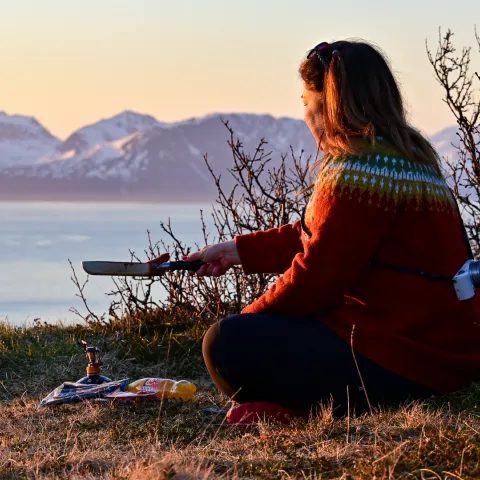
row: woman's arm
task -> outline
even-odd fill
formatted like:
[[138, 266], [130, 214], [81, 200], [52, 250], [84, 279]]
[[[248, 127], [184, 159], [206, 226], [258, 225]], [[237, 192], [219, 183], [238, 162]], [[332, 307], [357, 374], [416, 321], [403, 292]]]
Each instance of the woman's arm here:
[[297, 223], [263, 231], [237, 236], [234, 240], [206, 246], [199, 251], [181, 258], [187, 261], [200, 260], [207, 263], [195, 273], [200, 276], [221, 276], [233, 266], [241, 264], [245, 273], [283, 273], [290, 265], [295, 254], [303, 248], [300, 238], [301, 226]]
[[246, 274], [261, 273], [284, 273], [290, 266], [296, 254], [303, 251], [303, 247], [301, 239], [301, 221], [297, 222], [280, 227], [243, 235], [236, 236], [235, 241], [240, 257], [243, 270]]
[[331, 307], [341, 300], [350, 287], [358, 280], [396, 217], [396, 205], [398, 198], [397, 181], [392, 179], [388, 172], [373, 174], [366, 169], [361, 173], [357, 172], [359, 161], [355, 160], [355, 165], [350, 162], [343, 162], [320, 176], [307, 213], [307, 224], [312, 236], [308, 239], [304, 238], [304, 251], [296, 255], [290, 267], [264, 295], [244, 309], [241, 313], [275, 313], [283, 315], [308, 316]]

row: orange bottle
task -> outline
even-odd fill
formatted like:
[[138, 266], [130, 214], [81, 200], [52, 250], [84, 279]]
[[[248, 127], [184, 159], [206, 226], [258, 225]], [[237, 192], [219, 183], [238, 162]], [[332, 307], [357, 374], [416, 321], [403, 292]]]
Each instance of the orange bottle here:
[[196, 390], [196, 385], [184, 380], [176, 381], [168, 379], [154, 378], [144, 378], [133, 382], [127, 386], [126, 391], [133, 392], [148, 393], [153, 394], [158, 398], [172, 398], [186, 400], [193, 400]]

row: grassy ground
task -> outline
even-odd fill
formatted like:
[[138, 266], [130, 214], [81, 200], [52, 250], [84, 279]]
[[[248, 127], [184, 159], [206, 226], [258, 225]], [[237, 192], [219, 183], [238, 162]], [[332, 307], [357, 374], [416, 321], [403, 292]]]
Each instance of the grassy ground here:
[[[480, 391], [475, 387], [446, 399], [437, 399], [435, 403], [408, 406], [400, 410], [356, 418], [333, 420], [328, 409], [307, 424], [297, 424], [289, 427], [263, 424], [252, 427], [229, 427], [219, 418], [205, 416], [203, 409], [210, 406], [229, 407], [228, 401], [217, 394], [209, 379], [201, 358], [202, 328], [177, 324], [138, 328], [127, 325], [66, 327], [38, 326], [28, 329], [15, 329], [6, 325], [0, 326], [0, 478], [205, 479], [235, 478], [250, 479], [386, 479], [390, 478], [465, 479], [480, 478], [480, 420], [476, 406]], [[38, 410], [38, 402], [62, 381], [77, 379], [84, 375], [84, 359], [82, 349], [75, 344], [80, 338], [100, 347], [104, 353], [104, 374], [114, 379], [153, 376], [193, 380], [198, 388], [197, 400], [187, 403], [170, 400], [130, 405], [112, 405], [90, 402]]]

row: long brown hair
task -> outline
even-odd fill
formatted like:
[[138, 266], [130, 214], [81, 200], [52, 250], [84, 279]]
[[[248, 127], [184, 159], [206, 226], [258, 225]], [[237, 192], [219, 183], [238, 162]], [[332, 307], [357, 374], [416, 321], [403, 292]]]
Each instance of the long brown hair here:
[[374, 147], [377, 137], [382, 137], [386, 143], [402, 153], [407, 159], [431, 165], [437, 172], [441, 173], [439, 157], [432, 145], [422, 134], [408, 123], [401, 93], [387, 60], [378, 49], [364, 41], [338, 41], [321, 48], [322, 62], [316, 54], [311, 55], [300, 64], [299, 72], [307, 88], [321, 94], [323, 113], [325, 124], [325, 153], [333, 155], [356, 154], [364, 153], [365, 149], [362, 140]]

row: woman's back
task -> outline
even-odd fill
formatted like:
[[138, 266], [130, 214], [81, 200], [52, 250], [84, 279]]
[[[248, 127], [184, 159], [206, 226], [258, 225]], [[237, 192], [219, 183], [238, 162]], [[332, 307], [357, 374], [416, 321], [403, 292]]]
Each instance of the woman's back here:
[[[432, 167], [407, 160], [398, 152], [383, 153], [380, 148], [379, 152], [332, 161], [320, 175], [320, 188], [324, 189], [333, 180], [337, 186], [334, 195], [346, 195], [352, 202], [365, 203], [365, 214], [374, 208], [390, 211], [390, 223], [381, 235], [368, 267], [347, 293], [344, 303], [333, 309], [328, 325], [347, 339], [355, 330], [354, 339], [356, 348], [367, 357], [406, 377], [445, 391], [454, 390], [479, 376], [480, 368], [480, 326], [477, 322], [480, 302], [480, 296], [463, 302], [458, 299], [451, 280], [468, 258], [469, 250], [462, 233], [461, 222], [455, 201], [443, 178]], [[358, 206], [355, 211], [358, 216], [363, 210]], [[355, 242], [354, 238], [345, 240]]]

